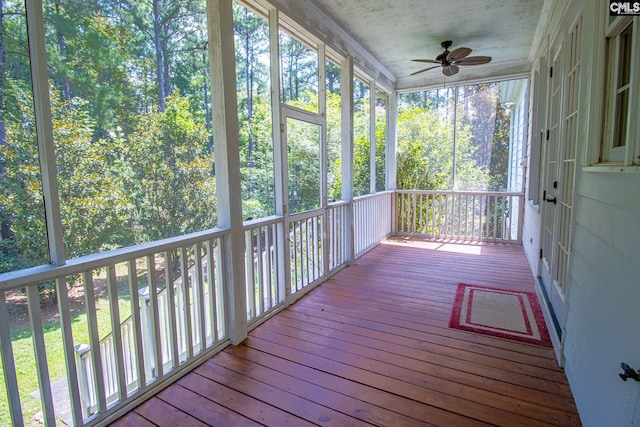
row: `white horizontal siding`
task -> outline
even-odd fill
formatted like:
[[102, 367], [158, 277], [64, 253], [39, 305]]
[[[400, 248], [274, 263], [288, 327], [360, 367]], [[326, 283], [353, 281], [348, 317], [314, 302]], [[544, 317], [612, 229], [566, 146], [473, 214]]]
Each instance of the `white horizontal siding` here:
[[569, 298], [570, 307], [565, 346], [566, 370], [585, 426], [611, 425], [622, 426], [631, 425], [640, 388], [640, 384], [630, 381], [624, 382], [617, 376], [621, 372], [620, 363], [624, 362], [635, 368], [640, 368], [640, 343], [638, 328], [640, 324], [640, 311], [638, 307], [640, 296], [640, 176], [625, 174], [610, 174], [582, 172], [577, 197]]

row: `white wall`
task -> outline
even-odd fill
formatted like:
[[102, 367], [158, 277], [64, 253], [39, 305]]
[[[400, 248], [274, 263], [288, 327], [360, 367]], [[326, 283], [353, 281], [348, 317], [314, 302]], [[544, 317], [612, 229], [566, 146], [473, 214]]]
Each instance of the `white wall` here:
[[621, 361], [640, 369], [640, 311], [637, 305], [640, 299], [640, 174], [613, 174], [582, 171], [577, 195], [576, 224], [574, 232], [569, 300], [570, 308], [566, 330], [565, 353], [565, 368], [585, 426], [630, 426], [640, 390], [640, 383], [629, 380], [624, 383], [618, 376]]
[[[564, 365], [584, 426], [623, 426], [640, 425], [640, 411], [638, 401], [640, 394], [640, 383], [629, 379], [626, 383], [619, 378], [620, 362], [625, 362], [636, 369], [640, 367], [640, 249], [640, 167], [627, 172], [611, 171], [598, 166], [586, 167], [598, 147], [600, 138], [601, 108], [603, 93], [604, 36], [602, 23], [608, 17], [607, 2], [596, 0], [572, 1], [568, 13], [575, 13], [575, 7], [582, 8], [583, 39], [580, 112], [582, 125], [580, 131], [582, 144], [579, 148], [574, 205], [575, 211], [569, 283], [567, 294], [569, 309], [564, 338]], [[537, 255], [540, 221], [536, 211], [527, 202], [523, 240], [525, 252], [536, 272], [537, 267]]]

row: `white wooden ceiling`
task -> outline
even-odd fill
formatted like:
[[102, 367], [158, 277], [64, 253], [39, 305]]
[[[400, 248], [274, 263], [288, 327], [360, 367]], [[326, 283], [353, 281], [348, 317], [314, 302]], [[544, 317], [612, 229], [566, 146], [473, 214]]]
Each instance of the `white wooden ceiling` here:
[[[308, 0], [322, 12], [339, 25], [396, 77], [396, 88], [424, 86], [528, 72], [533, 58], [530, 52], [537, 35], [536, 31], [539, 23], [545, 0]], [[462, 67], [458, 75], [445, 79], [440, 67], [410, 78], [411, 73], [429, 65], [410, 61], [415, 58], [433, 59], [444, 50], [439, 46], [443, 40], [453, 40], [450, 51], [458, 47], [467, 47], [473, 49], [472, 55], [492, 56], [492, 63], [484, 65]]]

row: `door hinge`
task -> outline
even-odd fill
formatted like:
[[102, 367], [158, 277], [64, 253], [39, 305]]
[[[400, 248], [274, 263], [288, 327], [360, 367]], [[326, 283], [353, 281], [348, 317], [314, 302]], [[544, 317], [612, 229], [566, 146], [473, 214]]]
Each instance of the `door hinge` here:
[[543, 249], [540, 249], [539, 252], [539, 258], [542, 259], [543, 257]]
[[550, 136], [550, 132], [549, 128], [546, 132], [546, 140], [549, 141]]
[[549, 78], [553, 78], [553, 67], [550, 67]]
[[285, 123], [281, 123], [280, 126], [280, 131], [283, 132], [284, 132], [285, 129], [284, 124]]

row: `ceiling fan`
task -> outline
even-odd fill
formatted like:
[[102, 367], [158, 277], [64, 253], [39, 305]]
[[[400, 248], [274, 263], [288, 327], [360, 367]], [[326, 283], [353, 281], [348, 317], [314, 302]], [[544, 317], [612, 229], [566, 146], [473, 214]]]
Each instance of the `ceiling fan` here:
[[414, 75], [440, 67], [442, 67], [442, 73], [446, 76], [453, 76], [459, 72], [459, 66], [479, 65], [489, 63], [493, 58], [486, 56], [475, 56], [471, 57], [467, 56], [472, 52], [472, 49], [464, 47], [458, 48], [451, 52], [447, 49], [452, 45], [452, 41], [444, 41], [440, 44], [445, 50], [433, 60], [431, 59], [414, 59], [411, 61], [438, 64], [424, 69], [418, 70], [410, 75]]

